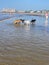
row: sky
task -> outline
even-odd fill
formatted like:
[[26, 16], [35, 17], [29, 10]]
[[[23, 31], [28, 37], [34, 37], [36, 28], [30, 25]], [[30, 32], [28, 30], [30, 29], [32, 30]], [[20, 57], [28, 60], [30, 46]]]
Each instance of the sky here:
[[0, 0], [0, 9], [7, 8], [13, 8], [17, 10], [45, 10], [43, 9], [49, 10], [49, 0]]

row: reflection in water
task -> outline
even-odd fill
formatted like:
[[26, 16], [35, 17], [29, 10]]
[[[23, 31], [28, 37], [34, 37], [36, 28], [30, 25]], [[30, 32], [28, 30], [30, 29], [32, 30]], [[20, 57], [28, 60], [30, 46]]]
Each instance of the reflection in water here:
[[30, 30], [30, 25], [25, 25], [24, 29], [25, 27], [25, 30]]
[[45, 24], [45, 26], [48, 26], [48, 19], [46, 19]]

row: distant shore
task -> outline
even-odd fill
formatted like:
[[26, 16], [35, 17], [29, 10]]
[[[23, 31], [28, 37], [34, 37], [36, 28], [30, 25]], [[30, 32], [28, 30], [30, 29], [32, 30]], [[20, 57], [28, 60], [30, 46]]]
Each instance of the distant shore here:
[[26, 12], [28, 13], [24, 12], [2, 12], [0, 13], [7, 14], [21, 14], [33, 16], [45, 16], [45, 14], [43, 13], [36, 13], [38, 12], [34, 13], [30, 13]]
[[17, 12], [15, 13], [21, 14], [33, 16], [45, 16], [45, 14], [41, 13], [29, 13], [21, 12]]

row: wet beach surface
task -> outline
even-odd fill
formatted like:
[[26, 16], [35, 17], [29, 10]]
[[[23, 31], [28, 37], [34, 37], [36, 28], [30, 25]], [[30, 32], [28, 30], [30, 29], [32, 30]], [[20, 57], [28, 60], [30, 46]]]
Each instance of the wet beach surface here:
[[[9, 20], [6, 20], [2, 22], [0, 22], [0, 65], [49, 65], [49, 23], [47, 27], [46, 27], [43, 25], [45, 21], [45, 19], [40, 17], [36, 17], [38, 18], [36, 22], [38, 23], [34, 24], [36, 25], [28, 25], [30, 26], [24, 25], [14, 25], [13, 21], [16, 20], [14, 18]], [[39, 20], [41, 23], [38, 22]]]

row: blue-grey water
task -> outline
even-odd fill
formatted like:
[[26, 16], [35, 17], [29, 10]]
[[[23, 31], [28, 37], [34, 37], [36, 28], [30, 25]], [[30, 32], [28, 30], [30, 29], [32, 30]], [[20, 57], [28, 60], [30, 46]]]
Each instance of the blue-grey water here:
[[[0, 22], [0, 65], [49, 65], [49, 19], [47, 20], [46, 21], [45, 17], [33, 16], [21, 16], [23, 17], [19, 16], [21, 17], [17, 16], [14, 18], [9, 19], [1, 21]], [[32, 25], [32, 24], [28, 26], [29, 25], [17, 25], [19, 24], [15, 25], [14, 23], [14, 19], [15, 20], [20, 18], [22, 18], [27, 20], [36, 19], [36, 21], [34, 25]], [[0, 17], [1, 16], [0, 20], [2, 18], [4, 17], [2, 16], [7, 17], [7, 15], [3, 15], [1, 13]]]

